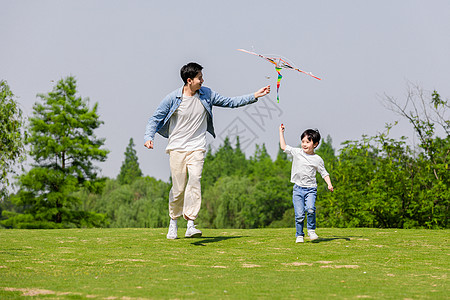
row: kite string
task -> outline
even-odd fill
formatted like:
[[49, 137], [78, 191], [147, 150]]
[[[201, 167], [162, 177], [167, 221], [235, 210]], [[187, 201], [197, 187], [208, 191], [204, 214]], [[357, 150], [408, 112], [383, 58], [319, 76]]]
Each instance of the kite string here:
[[278, 74], [277, 83], [277, 103], [279, 103], [279, 92], [280, 82], [282, 78], [282, 76], [280, 72], [281, 70], [281, 68], [277, 66], [275, 66], [275, 68]]

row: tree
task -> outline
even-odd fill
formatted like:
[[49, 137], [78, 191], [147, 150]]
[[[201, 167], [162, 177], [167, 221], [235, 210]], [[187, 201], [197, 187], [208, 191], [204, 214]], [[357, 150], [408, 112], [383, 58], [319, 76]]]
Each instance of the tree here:
[[332, 145], [332, 138], [328, 135], [326, 139], [322, 141], [318, 149], [316, 149], [315, 153], [319, 155], [324, 161], [325, 165], [326, 168], [335, 162], [336, 158], [335, 153], [335, 151]]
[[117, 180], [108, 179], [101, 195], [98, 195], [95, 203], [95, 210], [107, 215], [110, 227], [119, 228], [128, 227], [166, 227], [169, 225], [168, 196], [171, 185], [164, 182], [148, 176], [146, 177], [139, 177], [130, 184], [120, 185]]
[[228, 137], [226, 137], [223, 145], [221, 145], [214, 155], [210, 147], [206, 154], [202, 175], [202, 190], [209, 186], [213, 186], [216, 181], [222, 176], [243, 175], [246, 171], [247, 167], [247, 161], [244, 154], [240, 148], [240, 144], [239, 137], [237, 137], [235, 150], [233, 149]]
[[202, 189], [203, 195], [202, 208], [200, 212], [199, 225], [204, 227], [225, 228], [252, 228], [265, 227], [278, 220], [282, 219], [286, 210], [292, 206], [291, 201], [292, 185], [289, 180], [290, 176], [290, 163], [285, 156], [281, 157], [274, 163], [267, 152], [265, 145], [256, 145], [255, 155], [248, 160], [239, 148], [239, 139], [236, 144], [236, 149], [232, 150], [227, 137], [223, 144], [214, 155], [209, 150], [207, 156], [208, 160], [205, 160], [206, 176], [202, 176], [202, 183], [207, 182]]
[[387, 131], [372, 137], [365, 136], [359, 141], [347, 141], [341, 150], [337, 160], [331, 168], [331, 172], [336, 189], [333, 193], [325, 193], [321, 196], [318, 219], [322, 226], [358, 227], [411, 228], [448, 228], [450, 197], [449, 175], [450, 143], [448, 113], [448, 101], [442, 99], [436, 91], [428, 94], [416, 87], [408, 90], [408, 96], [404, 104], [389, 96], [385, 100], [389, 108], [408, 120], [412, 125], [419, 139], [418, 145], [409, 146], [405, 137], [398, 139], [389, 138], [389, 131], [395, 125], [387, 124]]
[[20, 162], [24, 156], [24, 144], [23, 142], [26, 134], [22, 129], [24, 125], [24, 120], [22, 116], [22, 111], [14, 98], [14, 95], [10, 89], [6, 81], [2, 80], [0, 82], [0, 196], [5, 195], [6, 193], [6, 187], [9, 185], [8, 174], [14, 171], [14, 167], [17, 167], [17, 162]]
[[450, 135], [450, 122], [447, 110], [450, 108], [450, 105], [447, 100], [443, 100], [435, 89], [429, 97], [421, 87], [417, 86], [408, 86], [407, 98], [404, 104], [399, 103], [395, 98], [386, 95], [384, 99], [387, 108], [407, 119], [411, 124], [420, 141], [419, 147], [423, 149], [424, 153], [430, 160], [433, 166], [433, 172], [437, 180], [441, 180], [438, 174], [439, 164], [444, 163], [448, 156], [445, 154], [444, 162], [440, 161], [435, 152], [439, 152], [434, 142], [437, 135], [436, 128], [438, 124], [448, 138]]
[[30, 118], [29, 135], [26, 142], [31, 148], [31, 156], [35, 159], [32, 167], [28, 172], [19, 177], [19, 192], [10, 200], [16, 205], [23, 208], [24, 214], [9, 214], [9, 219], [3, 221], [3, 225], [8, 227], [31, 228], [57, 228], [98, 226], [102, 224], [104, 216], [91, 212], [78, 209], [81, 200], [74, 193], [82, 187], [92, 191], [98, 189], [101, 181], [97, 176], [98, 167], [94, 167], [94, 161], [105, 161], [108, 151], [103, 149], [104, 139], [98, 139], [93, 132], [102, 124], [97, 113], [98, 103], [90, 109], [88, 105], [89, 99], [83, 99], [77, 95], [76, 79], [70, 76], [59, 81], [50, 93], [37, 95], [43, 102], [35, 102], [33, 109], [33, 117]]
[[[419, 139], [419, 151], [415, 151], [417, 171], [412, 174], [412, 178], [415, 184], [421, 183], [420, 187], [416, 187], [415, 192], [420, 192], [420, 198], [427, 200], [420, 203], [415, 208], [410, 210], [416, 215], [415, 221], [422, 225], [429, 227], [447, 227], [449, 218], [450, 190], [449, 184], [450, 180], [450, 170], [449, 166], [450, 154], [450, 122], [449, 113], [450, 103], [442, 98], [436, 90], [432, 92], [427, 92], [417, 86], [408, 86], [408, 92], [406, 101], [402, 104], [393, 97], [385, 96], [385, 102], [390, 109], [408, 120], [413, 127], [415, 132]], [[444, 138], [439, 136], [444, 134]]]
[[334, 176], [333, 183], [336, 187], [334, 193], [324, 193], [320, 195], [319, 216], [322, 226], [355, 227], [381, 227], [402, 228], [408, 218], [407, 209], [410, 200], [405, 196], [410, 187], [408, 180], [410, 176], [410, 150], [403, 140], [399, 141], [388, 138], [386, 132], [373, 137], [363, 137], [361, 141], [347, 141], [341, 150], [338, 161], [330, 173]]
[[142, 172], [139, 166], [138, 160], [134, 146], [135, 146], [132, 138], [131, 137], [125, 152], [125, 159], [121, 167], [120, 172], [117, 178], [120, 184], [130, 184], [136, 179], [142, 176]]

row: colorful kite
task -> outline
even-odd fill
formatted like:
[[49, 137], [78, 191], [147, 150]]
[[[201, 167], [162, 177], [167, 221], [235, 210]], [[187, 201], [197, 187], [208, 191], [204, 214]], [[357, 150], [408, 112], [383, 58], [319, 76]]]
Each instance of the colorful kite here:
[[284, 59], [280, 57], [269, 57], [249, 51], [242, 49], [238, 49], [236, 50], [240, 51], [254, 55], [258, 56], [270, 62], [275, 65], [275, 68], [278, 74], [277, 83], [277, 102], [279, 102], [279, 90], [280, 84], [282, 77], [281, 72], [280, 74], [282, 68], [295, 70], [310, 76], [316, 79], [320, 80], [322, 79], [314, 75], [310, 72], [306, 72], [292, 65]]

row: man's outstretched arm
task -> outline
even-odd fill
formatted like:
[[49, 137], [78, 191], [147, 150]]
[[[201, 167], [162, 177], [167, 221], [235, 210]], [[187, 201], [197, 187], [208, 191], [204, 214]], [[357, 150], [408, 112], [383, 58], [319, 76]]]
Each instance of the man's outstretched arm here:
[[258, 98], [262, 97], [266, 95], [270, 92], [270, 85], [262, 88], [254, 93], [242, 96], [233, 97], [229, 97], [223, 96], [213, 91], [212, 92], [212, 104], [216, 106], [233, 108], [242, 106], [256, 102]]

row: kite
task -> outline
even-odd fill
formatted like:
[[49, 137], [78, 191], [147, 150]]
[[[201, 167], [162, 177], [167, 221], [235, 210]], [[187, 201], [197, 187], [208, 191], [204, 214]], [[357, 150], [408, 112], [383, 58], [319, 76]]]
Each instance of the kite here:
[[275, 65], [275, 68], [278, 74], [277, 83], [277, 101], [279, 104], [279, 89], [281, 80], [283, 76], [281, 75], [281, 71], [283, 68], [288, 69], [295, 70], [310, 76], [316, 79], [320, 80], [322, 79], [318, 77], [309, 72], [304, 71], [298, 68], [297, 68], [288, 62], [287, 61], [287, 60], [280, 57], [276, 57], [274, 56], [270, 57], [266, 56], [242, 49], [236, 49], [239, 51], [250, 54], [255, 55], [264, 59], [270, 62]]

